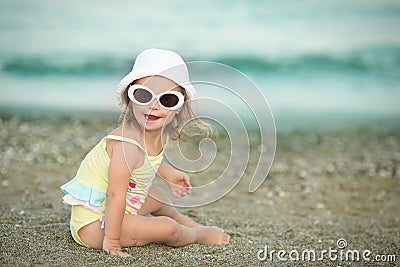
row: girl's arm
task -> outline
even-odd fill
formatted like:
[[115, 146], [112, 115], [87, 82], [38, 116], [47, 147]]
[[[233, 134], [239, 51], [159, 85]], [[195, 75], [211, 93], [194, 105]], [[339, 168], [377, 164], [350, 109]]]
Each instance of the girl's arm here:
[[190, 182], [190, 177], [185, 173], [181, 171], [177, 170], [167, 163], [163, 161], [160, 165], [158, 169], [157, 173], [160, 177], [166, 181], [171, 191], [175, 197], [183, 197], [191, 193], [191, 189], [192, 189]]
[[131, 144], [118, 141], [110, 141], [112, 144], [108, 177], [109, 177], [108, 186], [106, 196], [105, 221], [105, 236], [103, 242], [103, 248], [106, 252], [122, 256], [128, 256], [130, 255], [121, 251], [120, 238], [122, 223], [124, 217], [126, 201], [125, 201], [127, 188], [131, 174], [131, 170], [138, 165], [140, 152], [136, 146]]

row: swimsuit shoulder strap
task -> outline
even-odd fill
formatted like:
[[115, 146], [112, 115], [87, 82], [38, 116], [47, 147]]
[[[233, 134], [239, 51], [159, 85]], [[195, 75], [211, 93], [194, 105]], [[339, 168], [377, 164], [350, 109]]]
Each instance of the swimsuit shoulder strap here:
[[107, 136], [103, 138], [105, 139], [109, 139], [116, 140], [124, 142], [127, 142], [133, 144], [137, 146], [143, 150], [145, 151], [145, 150], [139, 142], [133, 139], [129, 138], [116, 135], [107, 135]]

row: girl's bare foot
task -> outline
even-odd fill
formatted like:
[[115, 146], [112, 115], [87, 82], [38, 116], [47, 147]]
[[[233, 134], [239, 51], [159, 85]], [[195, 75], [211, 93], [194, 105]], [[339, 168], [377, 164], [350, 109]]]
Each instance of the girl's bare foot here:
[[219, 245], [228, 244], [229, 242], [230, 236], [227, 234], [220, 228], [214, 226], [208, 227], [210, 226], [199, 226], [195, 228], [198, 230], [198, 238], [196, 243], [201, 244], [207, 244], [212, 245], [214, 244]]

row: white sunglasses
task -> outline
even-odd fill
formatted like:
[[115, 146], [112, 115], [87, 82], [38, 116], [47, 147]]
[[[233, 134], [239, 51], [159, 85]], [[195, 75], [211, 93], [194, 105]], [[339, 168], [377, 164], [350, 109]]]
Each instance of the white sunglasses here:
[[147, 105], [153, 101], [153, 99], [157, 99], [158, 102], [162, 108], [169, 110], [174, 110], [178, 109], [183, 106], [184, 101], [184, 97], [182, 93], [175, 91], [169, 91], [163, 92], [157, 95], [149, 88], [138, 84], [134, 84], [129, 87], [128, 92], [128, 96], [133, 103], [141, 105]]

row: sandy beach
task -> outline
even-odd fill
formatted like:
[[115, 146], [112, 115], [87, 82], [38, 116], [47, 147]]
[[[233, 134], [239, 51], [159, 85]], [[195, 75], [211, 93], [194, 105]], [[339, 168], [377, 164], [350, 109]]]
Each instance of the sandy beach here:
[[[157, 243], [141, 247], [125, 248], [133, 256], [125, 259], [107, 255], [101, 251], [81, 247], [74, 242], [69, 231], [69, 209], [61, 201], [62, 193], [58, 187], [73, 177], [85, 153], [116, 125], [117, 118], [113, 116], [82, 117], [44, 116], [25, 118], [3, 115], [0, 122], [0, 266], [29, 266], [34, 265], [61, 266], [234, 266], [397, 266], [400, 261], [400, 130], [387, 124], [385, 128], [358, 127], [327, 131], [296, 131], [285, 133], [278, 132], [278, 144], [274, 164], [267, 179], [257, 192], [250, 195], [247, 191], [249, 177], [245, 177], [227, 196], [216, 202], [202, 207], [182, 210], [200, 223], [220, 226], [231, 235], [231, 243], [225, 246], [190, 245], [180, 248], [172, 248]], [[348, 250], [371, 251], [369, 262], [360, 256], [360, 260], [332, 259], [325, 255], [324, 260], [295, 259], [295, 251], [314, 250], [318, 252], [332, 248], [340, 251], [339, 246], [343, 246], [342, 252]], [[376, 262], [376, 255], [396, 255], [396, 262]], [[280, 261], [276, 253], [264, 259], [266, 249], [287, 252]]]

